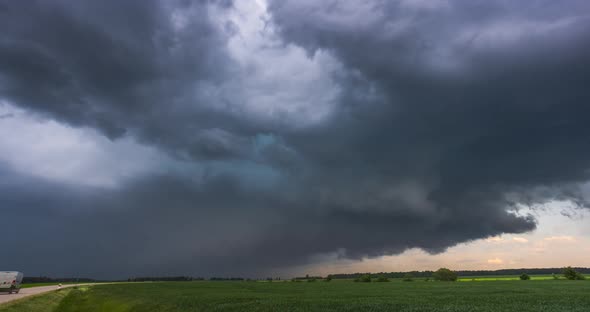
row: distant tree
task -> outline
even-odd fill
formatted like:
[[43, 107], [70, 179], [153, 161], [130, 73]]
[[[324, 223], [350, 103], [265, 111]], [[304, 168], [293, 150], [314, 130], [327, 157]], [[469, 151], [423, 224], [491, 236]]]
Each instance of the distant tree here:
[[376, 282], [389, 282], [390, 280], [386, 277], [382, 275], [380, 275], [376, 280]]
[[433, 273], [433, 278], [438, 281], [456, 281], [458, 277], [456, 272], [453, 271], [447, 268], [441, 268], [439, 269]]
[[370, 275], [366, 274], [367, 275], [363, 275], [359, 277], [354, 280], [356, 282], [371, 282], [371, 278]]
[[520, 280], [530, 280], [530, 276], [528, 274], [524, 273], [520, 275]]
[[567, 267], [563, 269], [563, 274], [566, 279], [571, 280], [575, 280], [577, 275], [577, 272], [571, 267]]
[[330, 282], [332, 279], [333, 278], [329, 275], [323, 280], [326, 282]]
[[312, 279], [308, 279], [307, 282], [316, 282], [316, 279], [314, 278], [310, 278]]
[[413, 275], [409, 273], [406, 273], [403, 278], [402, 280], [406, 282], [414, 281], [413, 280]]
[[569, 266], [563, 269], [563, 274], [566, 279], [571, 280], [584, 280], [585, 278], [582, 274], [578, 272], [574, 269], [571, 267]]

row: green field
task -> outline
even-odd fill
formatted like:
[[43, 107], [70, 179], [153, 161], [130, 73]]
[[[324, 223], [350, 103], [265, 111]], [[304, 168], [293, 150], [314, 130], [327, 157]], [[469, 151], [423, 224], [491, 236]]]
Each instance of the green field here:
[[358, 283], [342, 280], [334, 280], [330, 282], [212, 282], [208, 281], [190, 282], [170, 282], [134, 283], [99, 285], [68, 290], [67, 295], [49, 300], [56, 304], [26, 309], [24, 305], [34, 300], [38, 301], [57, 294], [52, 293], [0, 307], [0, 311], [202, 311], [466, 311], [590, 311], [590, 281], [544, 280], [520, 281], [458, 282], [429, 282], [419, 281], [409, 282], [395, 281], [384, 283]]

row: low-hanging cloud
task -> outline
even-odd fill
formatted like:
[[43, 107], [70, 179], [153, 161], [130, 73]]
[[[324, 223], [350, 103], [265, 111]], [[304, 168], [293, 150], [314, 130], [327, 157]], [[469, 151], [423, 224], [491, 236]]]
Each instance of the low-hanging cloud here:
[[[123, 277], [136, 274], [264, 274], [272, 270], [305, 263], [314, 255], [336, 252], [343, 257], [355, 259], [400, 253], [412, 247], [436, 253], [462, 242], [509, 233], [522, 233], [535, 229], [535, 218], [518, 212], [518, 204], [534, 205], [555, 199], [586, 203], [578, 185], [589, 180], [590, 158], [588, 115], [590, 95], [584, 82], [590, 63], [590, 43], [587, 39], [590, 20], [581, 14], [588, 6], [583, 0], [551, 5], [497, 1], [372, 1], [362, 2], [273, 1], [269, 2], [265, 30], [274, 32], [268, 56], [292, 49], [286, 62], [301, 48], [311, 60], [327, 60], [330, 77], [312, 76], [331, 91], [293, 85], [287, 97], [278, 77], [292, 75], [278, 67], [274, 76], [236, 59], [228, 44], [241, 30], [223, 15], [237, 8], [229, 1], [126, 1], [122, 3], [0, 2], [0, 98], [31, 113], [76, 127], [93, 127], [112, 140], [128, 137], [157, 149], [166, 170], [147, 170], [121, 179], [111, 189], [52, 180], [14, 170], [8, 163], [0, 163], [0, 228], [27, 232], [0, 245], [14, 251], [11, 265], [37, 272]], [[323, 117], [293, 127], [301, 115], [286, 124], [281, 118], [260, 118], [243, 107], [257, 104], [250, 96], [265, 100], [264, 110], [294, 104], [284, 99], [302, 99], [317, 106]], [[24, 15], [36, 21], [32, 24], [23, 23]], [[44, 254], [43, 264], [32, 252]], [[309, 117], [309, 104], [300, 114]], [[299, 110], [289, 110], [289, 117], [297, 116]], [[241, 90], [254, 85], [262, 90]]]

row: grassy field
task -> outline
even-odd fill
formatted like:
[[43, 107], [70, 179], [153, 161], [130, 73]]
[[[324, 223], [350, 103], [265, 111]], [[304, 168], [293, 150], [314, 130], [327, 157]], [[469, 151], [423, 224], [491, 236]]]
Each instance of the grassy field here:
[[[32, 309], [26, 309], [14, 304], [5, 309], [0, 306], [0, 311], [144, 311], [448, 311], [573, 311], [590, 311], [590, 281], [543, 280], [529, 281], [497, 281], [468, 283], [430, 282], [419, 281], [409, 282], [394, 281], [386, 283], [359, 283], [335, 280], [331, 282], [271, 282], [167, 282], [100, 285], [73, 289], [56, 305]], [[46, 296], [56, 296], [55, 292], [29, 300], [42, 300]], [[18, 304], [26, 304], [26, 299]]]

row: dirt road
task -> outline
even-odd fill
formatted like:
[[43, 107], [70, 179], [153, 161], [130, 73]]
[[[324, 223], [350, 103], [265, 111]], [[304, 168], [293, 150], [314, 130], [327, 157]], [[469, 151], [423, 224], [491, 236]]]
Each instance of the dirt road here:
[[[55, 285], [51, 286], [43, 286], [27, 288], [22, 288], [18, 294], [9, 294], [6, 292], [0, 292], [0, 305], [4, 303], [12, 301], [17, 299], [24, 298], [29, 296], [43, 293], [56, 290], [58, 289], [58, 286]], [[77, 285], [62, 285], [62, 288], [75, 286]], [[79, 284], [82, 285], [84, 284]]]

